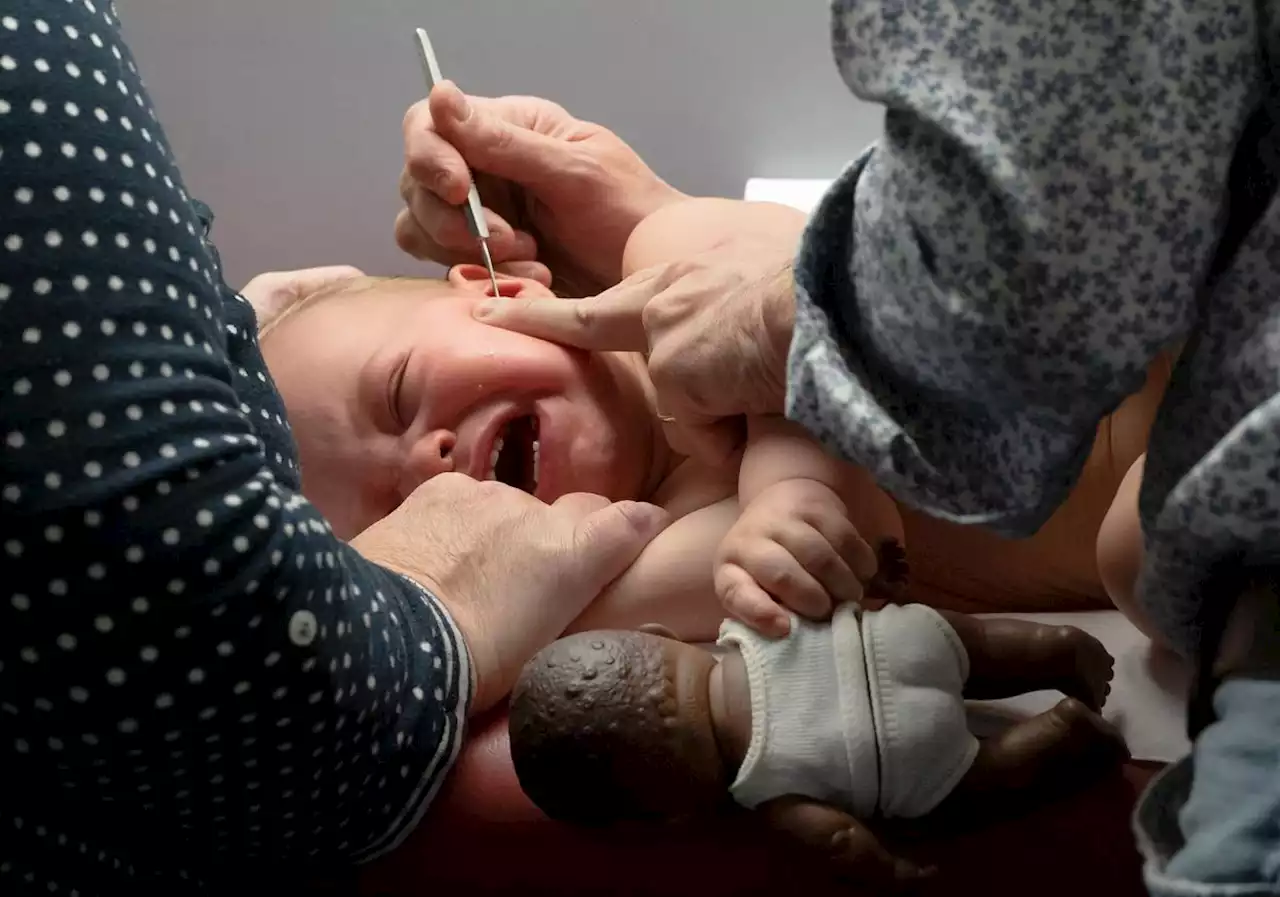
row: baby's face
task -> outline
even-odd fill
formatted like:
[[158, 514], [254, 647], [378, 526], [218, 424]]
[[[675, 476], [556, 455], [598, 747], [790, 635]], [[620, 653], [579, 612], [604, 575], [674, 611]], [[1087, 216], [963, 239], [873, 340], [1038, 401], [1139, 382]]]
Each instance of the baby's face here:
[[[317, 302], [285, 321], [267, 338], [262, 351], [286, 406], [300, 456], [304, 492], [332, 524], [340, 538], [350, 538], [391, 512], [418, 486], [438, 473], [455, 471], [480, 479], [496, 478], [550, 501], [569, 492], [588, 491], [616, 499], [643, 497], [652, 487], [665, 450], [653, 416], [648, 383], [639, 357], [582, 352], [486, 325], [474, 319], [471, 311], [486, 296], [474, 283], [454, 277], [451, 281], [378, 281]], [[531, 281], [507, 282], [503, 295], [547, 290]]]

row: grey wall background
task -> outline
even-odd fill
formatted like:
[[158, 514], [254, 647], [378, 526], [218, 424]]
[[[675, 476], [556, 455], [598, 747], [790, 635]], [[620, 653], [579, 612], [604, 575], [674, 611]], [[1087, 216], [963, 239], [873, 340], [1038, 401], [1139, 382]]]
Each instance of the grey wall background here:
[[218, 217], [214, 234], [234, 286], [265, 270], [347, 262], [381, 275], [423, 272], [423, 266], [399, 254], [391, 235], [401, 157], [400, 126], [404, 111], [424, 90], [410, 35], [419, 24], [431, 32], [446, 75], [474, 94], [526, 93], [554, 98], [578, 116], [606, 124], [632, 143], [659, 173], [684, 191], [738, 197], [748, 176], [829, 177], [881, 130], [879, 109], [853, 101], [838, 77], [829, 50], [827, 0], [214, 0], [117, 0], [125, 31], [192, 193], [212, 205]]

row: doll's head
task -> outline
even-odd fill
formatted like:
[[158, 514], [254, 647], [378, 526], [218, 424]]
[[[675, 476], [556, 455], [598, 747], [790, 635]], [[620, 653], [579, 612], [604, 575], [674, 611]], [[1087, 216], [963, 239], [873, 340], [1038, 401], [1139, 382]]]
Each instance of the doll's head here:
[[725, 730], [727, 711], [716, 656], [695, 646], [645, 632], [599, 631], [576, 634], [556, 641], [528, 662], [513, 691], [509, 720], [511, 749], [515, 770], [525, 793], [550, 817], [577, 824], [600, 825], [626, 820], [679, 819], [712, 812], [726, 802], [728, 785], [737, 768], [716, 736]]

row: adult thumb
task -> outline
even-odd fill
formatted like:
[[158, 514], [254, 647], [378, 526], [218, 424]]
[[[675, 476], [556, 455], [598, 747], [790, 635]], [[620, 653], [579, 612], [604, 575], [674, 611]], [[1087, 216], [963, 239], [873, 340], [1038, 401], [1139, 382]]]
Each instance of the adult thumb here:
[[470, 99], [452, 82], [445, 81], [436, 86], [429, 97], [429, 107], [437, 133], [458, 150], [471, 168], [527, 187], [536, 188], [562, 179], [570, 152], [570, 143], [548, 137], [502, 115], [503, 107]]
[[583, 519], [575, 532], [574, 556], [578, 559], [578, 575], [583, 578], [575, 585], [586, 594], [598, 594], [630, 567], [644, 549], [671, 522], [668, 513], [656, 505], [633, 501], [620, 501], [594, 512]]

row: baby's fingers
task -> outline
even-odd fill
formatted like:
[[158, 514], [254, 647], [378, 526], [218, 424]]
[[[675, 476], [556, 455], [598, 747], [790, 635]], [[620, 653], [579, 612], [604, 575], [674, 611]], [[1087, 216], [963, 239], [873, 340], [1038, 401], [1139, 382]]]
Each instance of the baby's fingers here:
[[843, 560], [844, 565], [860, 583], [869, 583], [878, 571], [879, 559], [876, 551], [861, 535], [857, 529], [843, 513], [814, 515], [805, 521], [817, 531], [828, 547], [832, 548], [837, 556]]
[[829, 520], [817, 522], [813, 525], [799, 524], [780, 533], [780, 540], [810, 575], [820, 583], [835, 602], [860, 602], [864, 595], [864, 586], [876, 573], [876, 560], [874, 552], [848, 520], [842, 516], [836, 516]]
[[717, 595], [726, 613], [766, 637], [781, 638], [790, 633], [790, 620], [785, 611], [761, 588], [747, 571], [736, 564], [727, 562], [716, 565], [714, 582]]
[[740, 563], [762, 589], [772, 595], [777, 602], [804, 617], [814, 620], [825, 620], [832, 611], [831, 595], [805, 566], [802, 553], [805, 548], [813, 552], [813, 547], [800, 542], [822, 542], [816, 531], [804, 526], [812, 535], [813, 539], [801, 540], [793, 533], [782, 532], [767, 540], [763, 539], [753, 543], [749, 552], [742, 557]]

